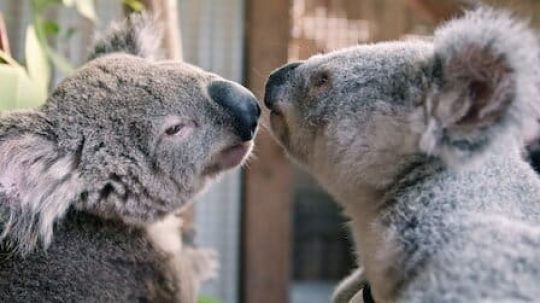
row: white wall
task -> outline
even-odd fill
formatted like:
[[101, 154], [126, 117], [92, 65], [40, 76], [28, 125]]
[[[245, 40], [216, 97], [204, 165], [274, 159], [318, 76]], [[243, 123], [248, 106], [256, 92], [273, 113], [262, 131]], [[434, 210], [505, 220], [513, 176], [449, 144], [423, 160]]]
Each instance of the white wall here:
[[[244, 0], [179, 0], [183, 44], [184, 60], [216, 73], [231, 80], [241, 82], [243, 73]], [[240, 192], [241, 188], [240, 173], [237, 171], [229, 173], [210, 189], [196, 204], [196, 217], [197, 241], [204, 246], [211, 246], [218, 250], [220, 254], [221, 267], [219, 279], [209, 283], [203, 287], [203, 293], [217, 297], [228, 303], [235, 303], [239, 301], [238, 290], [240, 227]]]

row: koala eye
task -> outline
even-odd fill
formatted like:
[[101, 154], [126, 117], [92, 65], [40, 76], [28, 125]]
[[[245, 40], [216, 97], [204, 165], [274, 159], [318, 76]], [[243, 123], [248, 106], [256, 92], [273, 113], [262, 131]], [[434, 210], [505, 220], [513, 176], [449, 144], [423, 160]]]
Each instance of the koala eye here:
[[189, 134], [195, 127], [195, 123], [190, 121], [191, 122], [181, 123], [177, 123], [165, 129], [164, 134], [170, 137], [174, 136], [179, 137], [183, 137]]
[[175, 125], [166, 129], [165, 132], [166, 134], [170, 136], [174, 135], [178, 133], [183, 129], [184, 125], [185, 124], [178, 124], [176, 125]]
[[324, 87], [330, 84], [331, 79], [330, 74], [328, 71], [322, 71], [318, 73], [317, 73], [313, 80], [313, 86], [317, 87], [318, 88]]

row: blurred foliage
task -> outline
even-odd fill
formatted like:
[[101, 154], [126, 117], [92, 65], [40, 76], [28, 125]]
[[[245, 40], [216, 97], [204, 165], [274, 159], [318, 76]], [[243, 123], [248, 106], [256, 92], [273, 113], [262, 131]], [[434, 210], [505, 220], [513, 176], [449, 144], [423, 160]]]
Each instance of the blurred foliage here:
[[[48, 93], [48, 87], [51, 79], [52, 63], [63, 73], [68, 74], [74, 69], [67, 59], [50, 47], [47, 41], [49, 37], [60, 34], [61, 30], [59, 24], [54, 21], [45, 19], [45, 11], [52, 6], [57, 5], [74, 8], [79, 14], [92, 21], [96, 21], [96, 14], [93, 0], [28, 0], [31, 10], [31, 18], [32, 22], [27, 28], [25, 34], [25, 66], [19, 63], [5, 52], [0, 49], [0, 93], [2, 97], [0, 104], [0, 110], [10, 110], [20, 108], [28, 108], [37, 107], [45, 101]], [[70, 37], [73, 33], [74, 29], [68, 29], [65, 37]]]
[[122, 0], [122, 3], [132, 11], [135, 12], [140, 12], [144, 10], [145, 8], [145, 6], [143, 2], [139, 0]]
[[223, 303], [223, 302], [215, 298], [203, 295], [201, 295], [200, 297], [199, 295], [198, 303]]

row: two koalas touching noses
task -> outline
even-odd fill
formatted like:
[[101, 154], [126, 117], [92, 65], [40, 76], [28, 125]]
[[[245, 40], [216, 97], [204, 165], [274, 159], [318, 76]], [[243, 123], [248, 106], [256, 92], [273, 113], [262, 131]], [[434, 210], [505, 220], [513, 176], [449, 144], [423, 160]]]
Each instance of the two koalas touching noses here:
[[[540, 180], [520, 155], [524, 130], [536, 124], [540, 102], [536, 76], [540, 65], [537, 38], [527, 26], [506, 13], [481, 8], [438, 28], [433, 42], [391, 42], [357, 46], [285, 65], [269, 75], [263, 104], [270, 110], [271, 131], [290, 157], [315, 176], [343, 207], [353, 230], [359, 269], [341, 283], [334, 294], [334, 302], [362, 302], [363, 287], [369, 284], [375, 302], [427, 302], [526, 301], [540, 297], [537, 286], [540, 280]], [[186, 245], [180, 241], [178, 212], [217, 175], [242, 164], [251, 153], [261, 111], [254, 95], [242, 86], [188, 64], [161, 60], [155, 48], [155, 28], [147, 16], [134, 16], [96, 41], [88, 63], [63, 80], [40, 109], [3, 114], [0, 118], [0, 208], [1, 252], [9, 257], [0, 260], [0, 297], [10, 302], [56, 301], [83, 301], [89, 297], [98, 302], [195, 302], [200, 282], [212, 274], [212, 254]]]

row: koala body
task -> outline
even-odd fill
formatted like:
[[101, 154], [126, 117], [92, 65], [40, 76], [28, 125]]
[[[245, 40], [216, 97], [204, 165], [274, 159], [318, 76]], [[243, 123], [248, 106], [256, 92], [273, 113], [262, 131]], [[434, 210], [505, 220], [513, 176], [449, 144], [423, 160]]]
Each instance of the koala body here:
[[2, 257], [0, 261], [0, 298], [7, 302], [196, 302], [198, 285], [216, 270], [212, 253], [182, 244], [179, 213], [209, 182], [223, 171], [239, 166], [251, 151], [260, 110], [253, 95], [246, 88], [188, 64], [156, 60], [155, 46], [159, 35], [148, 16], [135, 16], [114, 28], [96, 43], [91, 55], [91, 61], [64, 79], [41, 108], [24, 112], [3, 113], [0, 119], [0, 245]]
[[56, 228], [50, 247], [46, 250], [38, 250], [24, 257], [4, 255], [2, 259], [0, 293], [6, 302], [116, 302], [172, 301], [177, 289], [173, 268], [166, 267], [168, 256], [156, 251], [142, 230], [132, 228], [88, 214], [70, 211]]
[[362, 302], [360, 292], [367, 280], [375, 302], [533, 302], [539, 297], [540, 269], [540, 180], [523, 158], [521, 152], [527, 132], [536, 129], [540, 103], [536, 76], [539, 66], [537, 41], [533, 33], [506, 13], [480, 8], [446, 24], [436, 31], [433, 42], [389, 42], [359, 46], [313, 57], [303, 62], [291, 63], [271, 73], [266, 85], [265, 104], [271, 111], [270, 121], [274, 135], [292, 158], [314, 175], [327, 190], [335, 196], [350, 219], [360, 268], [336, 289], [333, 302]]

